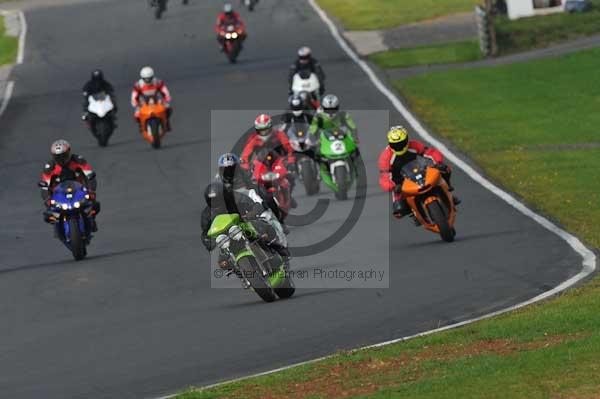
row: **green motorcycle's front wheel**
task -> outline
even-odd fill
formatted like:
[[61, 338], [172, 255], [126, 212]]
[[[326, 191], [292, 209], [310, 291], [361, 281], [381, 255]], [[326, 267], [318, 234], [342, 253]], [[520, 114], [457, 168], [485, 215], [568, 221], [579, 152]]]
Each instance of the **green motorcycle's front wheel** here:
[[240, 259], [237, 264], [239, 269], [242, 274], [248, 281], [255, 292], [266, 302], [273, 302], [276, 298], [275, 292], [270, 286], [262, 275], [258, 264], [255, 258], [250, 256], [247, 256]]
[[336, 199], [341, 200], [348, 200], [348, 186], [347, 169], [343, 166], [337, 166], [334, 171], [335, 181], [337, 188], [335, 195]]

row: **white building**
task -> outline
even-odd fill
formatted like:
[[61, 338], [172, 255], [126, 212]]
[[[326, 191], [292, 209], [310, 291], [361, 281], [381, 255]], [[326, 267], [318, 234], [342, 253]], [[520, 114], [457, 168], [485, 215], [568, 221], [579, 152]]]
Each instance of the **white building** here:
[[509, 18], [514, 19], [539, 15], [542, 15], [564, 11], [564, 0], [506, 0]]

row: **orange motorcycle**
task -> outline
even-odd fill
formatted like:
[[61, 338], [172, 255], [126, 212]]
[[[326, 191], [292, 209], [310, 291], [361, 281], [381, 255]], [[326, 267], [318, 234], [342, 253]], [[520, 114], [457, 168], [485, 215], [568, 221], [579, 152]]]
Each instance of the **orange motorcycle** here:
[[456, 209], [453, 197], [446, 182], [441, 173], [428, 158], [418, 157], [417, 159], [407, 164], [402, 168], [401, 173], [404, 179], [402, 184], [397, 188], [402, 194], [411, 209], [416, 220], [426, 229], [439, 234], [444, 241], [451, 242], [455, 239], [456, 231], [454, 227], [456, 215]]
[[140, 109], [140, 128], [143, 138], [151, 144], [153, 148], [157, 149], [160, 148], [162, 139], [167, 130], [167, 108], [158, 96], [143, 98]]

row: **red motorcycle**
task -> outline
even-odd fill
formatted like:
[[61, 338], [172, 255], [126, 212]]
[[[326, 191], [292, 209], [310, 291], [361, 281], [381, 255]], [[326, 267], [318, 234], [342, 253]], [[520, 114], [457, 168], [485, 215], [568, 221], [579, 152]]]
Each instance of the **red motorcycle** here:
[[254, 158], [252, 175], [254, 180], [260, 185], [264, 187], [269, 195], [274, 199], [280, 209], [282, 216], [282, 220], [287, 216], [291, 208], [291, 186], [288, 177], [288, 171], [286, 163], [286, 158], [271, 151], [263, 157], [258, 156]]
[[219, 30], [219, 35], [223, 43], [224, 51], [230, 63], [235, 63], [241, 51], [243, 38], [245, 37], [245, 32], [241, 26], [232, 25], [228, 25]]

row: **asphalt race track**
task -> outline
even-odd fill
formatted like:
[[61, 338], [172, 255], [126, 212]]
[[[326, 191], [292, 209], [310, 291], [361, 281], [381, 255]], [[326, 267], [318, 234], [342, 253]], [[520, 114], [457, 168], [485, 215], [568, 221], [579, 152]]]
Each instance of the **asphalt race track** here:
[[[343, 52], [307, 3], [295, 0], [262, 0], [253, 14], [242, 11], [250, 34], [238, 65], [229, 65], [217, 49], [212, 25], [222, 2], [193, 0], [186, 8], [174, 0], [162, 21], [154, 21], [144, 2], [136, 0], [66, 1], [24, 2], [29, 28], [25, 63], [14, 70], [15, 93], [0, 124], [0, 396], [8, 398], [140, 398], [160, 396], [193, 385], [202, 385], [271, 369], [347, 349], [405, 336], [505, 307], [546, 291], [579, 271], [580, 259], [566, 243], [510, 207], [457, 170], [453, 181], [463, 201], [458, 217], [456, 242], [448, 245], [408, 221], [390, 221], [388, 199], [377, 187], [376, 158], [385, 144], [385, 130], [389, 123], [403, 123], [396, 112], [384, 113], [393, 108]], [[253, 112], [215, 113], [212, 124], [210, 110], [275, 110], [285, 107], [287, 70], [298, 46], [309, 44], [326, 69], [329, 90], [339, 95], [346, 109], [377, 111], [356, 113], [368, 179], [366, 207], [351, 235], [324, 253], [293, 259], [293, 269], [310, 271], [317, 267], [351, 267], [390, 263], [389, 289], [299, 289], [294, 298], [265, 305], [255, 294], [239, 289], [210, 289], [209, 256], [200, 243], [200, 221], [204, 188], [215, 169], [210, 158], [230, 147], [252, 120]], [[42, 207], [36, 184], [53, 139], [65, 137], [97, 170], [102, 211], [98, 218], [99, 229], [85, 261], [76, 263], [42, 220]], [[167, 82], [174, 96], [173, 132], [165, 138], [164, 148], [155, 152], [136, 132], [128, 103], [130, 87], [144, 64], [151, 64]], [[109, 148], [99, 149], [80, 120], [80, 88], [94, 67], [101, 67], [118, 89], [121, 122]], [[292, 228], [290, 243], [300, 245], [330, 234], [346, 217], [353, 202], [331, 203], [325, 216], [310, 226]], [[304, 211], [315, 205], [299, 187], [297, 197]], [[324, 189], [321, 198], [333, 197]]]

